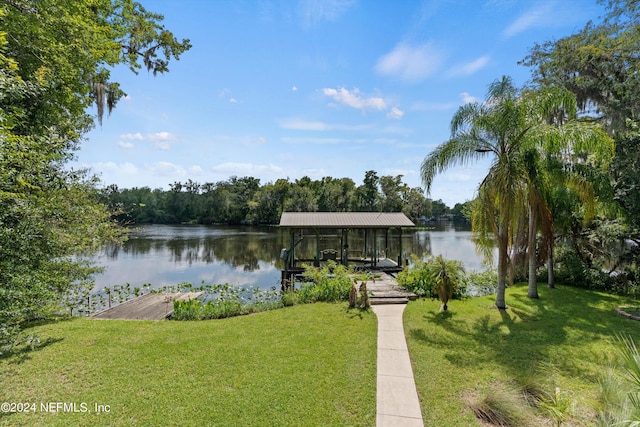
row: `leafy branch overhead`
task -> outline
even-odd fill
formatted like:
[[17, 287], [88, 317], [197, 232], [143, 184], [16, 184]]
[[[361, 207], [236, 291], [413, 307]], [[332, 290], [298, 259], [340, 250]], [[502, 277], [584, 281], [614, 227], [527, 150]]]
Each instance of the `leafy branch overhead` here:
[[163, 16], [149, 12], [138, 3], [128, 0], [0, 0], [0, 141], [0, 353], [33, 341], [19, 332], [29, 321], [51, 317], [57, 313], [66, 296], [93, 286], [92, 274], [99, 270], [84, 257], [109, 242], [120, 241], [123, 231], [112, 219], [113, 212], [99, 201], [95, 179], [86, 171], [70, 170], [68, 166], [84, 135], [95, 123], [88, 111], [90, 105], [97, 104], [97, 120], [102, 121], [105, 110], [111, 111], [124, 94], [118, 83], [111, 80], [109, 71], [119, 64], [126, 64], [134, 72], [143, 67], [155, 74], [167, 72], [169, 63], [191, 47], [189, 40], [178, 41], [162, 24]]
[[[177, 61], [180, 55], [192, 47], [188, 38], [180, 41], [160, 23], [164, 18], [162, 15], [147, 11], [139, 2], [119, 1], [114, 9], [115, 16], [124, 19], [118, 23], [123, 27], [125, 34], [119, 41], [123, 52], [124, 62], [128, 63], [131, 71], [135, 72], [142, 67], [137, 60], [141, 59], [146, 69], [154, 74], [167, 72], [170, 59], [174, 57]], [[160, 52], [162, 56], [158, 57]]]
[[36, 80], [45, 85], [52, 95], [56, 94], [56, 106], [69, 109], [70, 113], [78, 117], [83, 116], [89, 104], [96, 104], [98, 123], [102, 122], [105, 110], [110, 113], [117, 103], [125, 94], [118, 83], [110, 80], [110, 71], [119, 64], [127, 65], [135, 74], [143, 67], [154, 75], [167, 72], [172, 58], [178, 60], [183, 53], [191, 48], [190, 40], [186, 39], [179, 40], [162, 25], [163, 16], [146, 10], [140, 3], [129, 0], [88, 0], [69, 2], [53, 0], [0, 0], [0, 24], [9, 36], [5, 48], [7, 57], [14, 59], [19, 66], [19, 74], [26, 83]]

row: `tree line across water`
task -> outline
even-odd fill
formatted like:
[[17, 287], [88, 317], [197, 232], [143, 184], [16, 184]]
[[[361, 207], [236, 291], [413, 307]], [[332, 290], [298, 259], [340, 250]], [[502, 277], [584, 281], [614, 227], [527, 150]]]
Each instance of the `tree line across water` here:
[[283, 211], [306, 212], [356, 212], [360, 211], [387, 212], [403, 212], [416, 224], [426, 218], [438, 218], [448, 214], [454, 220], [465, 221], [469, 213], [470, 202], [458, 203], [451, 209], [441, 200], [432, 200], [426, 197], [420, 187], [412, 188], [402, 182], [402, 176], [379, 176], [374, 170], [366, 171], [362, 184], [358, 185], [350, 178], [340, 178], [324, 177], [316, 181], [306, 176], [297, 180], [281, 179], [261, 185], [260, 180], [251, 176], [241, 177], [233, 176], [224, 181], [200, 184], [189, 179], [186, 183], [175, 182], [166, 190], [146, 187], [121, 189], [114, 185], [107, 186], [101, 193], [104, 202], [116, 213], [115, 217], [120, 223], [129, 224], [155, 223], [166, 224], [184, 223], [205, 224], [278, 224]]

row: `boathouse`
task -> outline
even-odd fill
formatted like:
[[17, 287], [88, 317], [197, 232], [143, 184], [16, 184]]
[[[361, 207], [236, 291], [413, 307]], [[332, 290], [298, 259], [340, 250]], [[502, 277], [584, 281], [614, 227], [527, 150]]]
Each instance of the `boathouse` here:
[[[291, 279], [304, 271], [303, 264], [311, 264], [318, 266], [323, 262], [331, 260], [346, 266], [351, 265], [358, 269], [372, 269], [390, 272], [397, 272], [402, 270], [404, 263], [402, 245], [402, 229], [408, 227], [415, 227], [414, 223], [401, 212], [283, 212], [279, 226], [289, 230], [288, 245], [281, 252], [281, 257], [284, 261], [284, 268], [282, 272], [282, 284], [290, 283]], [[296, 248], [307, 236], [315, 240], [315, 253], [313, 257], [297, 257]], [[336, 236], [340, 239], [334, 239], [336, 247], [322, 249], [321, 242], [324, 236]], [[388, 250], [390, 239], [397, 239], [397, 257], [390, 259]], [[354, 244], [355, 239], [350, 239], [349, 233], [355, 230], [364, 235], [364, 239], [360, 239]], [[378, 243], [380, 237], [384, 237], [383, 242]]]

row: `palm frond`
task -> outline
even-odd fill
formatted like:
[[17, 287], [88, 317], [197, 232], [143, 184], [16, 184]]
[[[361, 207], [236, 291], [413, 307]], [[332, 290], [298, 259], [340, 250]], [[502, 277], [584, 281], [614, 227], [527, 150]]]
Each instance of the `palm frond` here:
[[465, 165], [472, 160], [482, 157], [485, 153], [477, 151], [478, 147], [483, 146], [483, 142], [463, 135], [459, 137], [451, 139], [437, 146], [424, 160], [421, 166], [421, 174], [422, 180], [427, 192], [429, 192], [434, 179], [436, 175], [443, 172], [451, 166], [460, 165]]

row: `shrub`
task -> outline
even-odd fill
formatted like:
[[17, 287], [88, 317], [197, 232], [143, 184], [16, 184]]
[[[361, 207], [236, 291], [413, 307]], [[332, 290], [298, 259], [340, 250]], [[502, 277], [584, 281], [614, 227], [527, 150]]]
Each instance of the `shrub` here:
[[467, 274], [467, 290], [470, 295], [477, 296], [489, 295], [496, 292], [498, 277], [496, 269], [488, 269], [480, 272], [472, 271]]
[[433, 282], [429, 279], [425, 261], [421, 258], [413, 254], [410, 257], [410, 266], [398, 273], [397, 278], [398, 284], [402, 286], [409, 291], [414, 293], [419, 296], [426, 296], [435, 297], [436, 293], [433, 286]]
[[447, 303], [453, 296], [454, 292], [460, 294], [461, 289], [465, 288], [465, 273], [464, 268], [461, 262], [456, 260], [447, 260], [441, 254], [433, 258], [429, 259], [426, 265], [429, 277], [433, 281], [438, 297], [443, 304], [442, 308], [445, 312], [448, 308]]
[[585, 289], [597, 290], [611, 292], [614, 287], [613, 279], [607, 274], [595, 266], [589, 266], [580, 258], [572, 248], [567, 245], [562, 245], [557, 248], [557, 253], [556, 257], [557, 263], [556, 268], [554, 272], [557, 280], [572, 286]]
[[[459, 299], [466, 295], [467, 281], [461, 262], [456, 260], [447, 260], [439, 254], [437, 257], [429, 257], [425, 260], [412, 255], [412, 262], [410, 267], [406, 268], [398, 274], [397, 280], [400, 285], [419, 296], [429, 296], [433, 298], [439, 298], [446, 306], [446, 302], [441, 297], [447, 296], [447, 301], [450, 299]], [[452, 282], [447, 282], [447, 278], [451, 278]], [[442, 288], [445, 283], [448, 289]], [[444, 281], [440, 282], [441, 277]]]
[[301, 303], [308, 303], [320, 301], [330, 302], [341, 301], [347, 301], [353, 282], [352, 276], [353, 272], [344, 266], [330, 261], [324, 267], [311, 267], [307, 266], [304, 275], [306, 282], [302, 284], [295, 297], [286, 297], [290, 301], [294, 299]]

